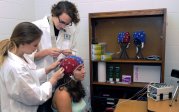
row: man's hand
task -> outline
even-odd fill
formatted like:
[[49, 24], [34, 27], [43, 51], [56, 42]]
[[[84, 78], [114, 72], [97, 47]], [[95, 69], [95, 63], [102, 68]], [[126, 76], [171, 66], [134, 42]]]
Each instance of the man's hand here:
[[66, 49], [62, 51], [62, 54], [66, 56], [72, 55], [72, 50], [70, 49]]
[[34, 57], [35, 57], [36, 60], [41, 59], [44, 57], [49, 55], [50, 56], [54, 57], [58, 57], [62, 52], [63, 51], [57, 48], [48, 48], [50, 49], [46, 49], [36, 52]]
[[57, 48], [49, 48], [51, 49], [47, 49], [47, 54], [53, 57], [58, 57], [62, 52], [63, 51]]

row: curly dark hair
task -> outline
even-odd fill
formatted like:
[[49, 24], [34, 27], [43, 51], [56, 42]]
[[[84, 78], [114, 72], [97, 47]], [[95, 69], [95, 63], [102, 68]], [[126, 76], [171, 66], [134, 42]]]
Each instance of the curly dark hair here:
[[58, 2], [58, 3], [53, 5], [51, 11], [52, 16], [56, 16], [57, 17], [61, 15], [63, 13], [67, 13], [71, 18], [73, 23], [76, 24], [80, 21], [79, 14], [77, 9], [75, 5], [75, 4], [72, 3], [68, 1], [62, 1]]
[[64, 77], [62, 79], [58, 80], [57, 84], [56, 85], [55, 89], [64, 90], [62, 89], [66, 88], [68, 93], [69, 93], [72, 98], [73, 102], [78, 102], [82, 99], [80, 98], [84, 98], [86, 94], [82, 84], [81, 81], [76, 81], [69, 77], [69, 75], [64, 75]]

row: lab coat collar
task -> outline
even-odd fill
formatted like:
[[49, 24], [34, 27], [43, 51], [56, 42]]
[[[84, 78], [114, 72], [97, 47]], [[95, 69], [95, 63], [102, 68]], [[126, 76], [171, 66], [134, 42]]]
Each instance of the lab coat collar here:
[[[10, 59], [17, 61], [19, 64], [23, 64], [24, 65], [24, 64], [27, 65], [29, 68], [34, 70], [36, 69], [36, 66], [35, 63], [32, 60], [30, 60], [30, 58], [28, 58], [28, 55], [24, 54], [24, 57], [26, 59], [26, 61], [16, 55], [13, 53], [9, 51], [8, 51], [8, 55]], [[27, 61], [27, 62], [26, 62]]]
[[13, 53], [9, 51], [8, 50], [8, 55], [10, 59], [15, 60], [18, 62], [20, 63], [18, 64], [23, 64], [24, 63], [23, 59], [22, 59]]
[[48, 20], [48, 16], [46, 16], [42, 19], [44, 22], [42, 25], [42, 27], [46, 27], [49, 28], [50, 26]]

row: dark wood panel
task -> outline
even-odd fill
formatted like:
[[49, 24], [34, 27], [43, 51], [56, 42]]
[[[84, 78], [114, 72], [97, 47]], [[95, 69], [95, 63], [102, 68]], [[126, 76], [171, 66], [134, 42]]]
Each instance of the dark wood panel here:
[[162, 17], [158, 16], [160, 17], [143, 17], [139, 18], [137, 17], [129, 18], [111, 19], [97, 20], [97, 23], [95, 27], [95, 33], [96, 42], [106, 42], [107, 44], [107, 48], [105, 49], [109, 52], [111, 52], [115, 53], [120, 51], [120, 46], [117, 41], [117, 37], [119, 32], [129, 32], [131, 36], [129, 48], [128, 47], [127, 52], [130, 58], [135, 58], [136, 51], [136, 47], [133, 42], [133, 38], [132, 36], [133, 32], [138, 31], [145, 31], [146, 33], [146, 41], [143, 49], [142, 50], [144, 57], [151, 55], [159, 55], [161, 58], [162, 54], [162, 41], [164, 40], [163, 35], [162, 29], [163, 25], [163, 21]]

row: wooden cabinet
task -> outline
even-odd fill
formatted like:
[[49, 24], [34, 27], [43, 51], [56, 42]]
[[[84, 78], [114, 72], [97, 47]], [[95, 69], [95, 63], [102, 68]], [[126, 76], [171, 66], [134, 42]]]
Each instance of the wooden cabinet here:
[[[137, 91], [144, 87], [148, 83], [135, 82], [130, 83], [132, 84], [115, 84], [117, 83], [112, 84], [107, 82], [98, 82], [98, 63], [101, 61], [92, 61], [91, 48], [92, 44], [97, 43], [106, 42], [106, 51], [114, 53], [112, 61], [106, 61], [106, 64], [112, 64], [116, 66], [120, 66], [120, 78], [124, 74], [130, 74], [133, 80], [134, 65], [141, 65], [160, 66], [161, 70], [160, 78], [160, 82], [164, 82], [164, 75], [165, 53], [165, 47], [166, 25], [166, 9], [150, 9], [146, 10], [137, 10], [127, 11], [111, 12], [89, 13], [89, 25], [90, 59], [90, 79], [91, 89], [92, 107], [94, 111], [99, 112], [104, 110], [100, 109], [94, 110], [97, 108], [103, 108], [99, 106], [106, 107], [108, 105], [104, 104], [99, 105], [100, 101], [110, 103], [112, 102], [108, 102], [107, 98], [115, 98], [113, 100], [120, 98], [127, 98], [134, 95]], [[146, 32], [146, 41], [144, 47], [142, 51], [143, 56], [146, 57], [152, 55], [156, 55], [160, 56], [160, 60], [156, 60], [136, 59], [136, 47], [134, 44], [132, 37], [133, 32], [142, 30]], [[129, 32], [131, 36], [129, 48], [126, 50], [128, 54], [129, 58], [127, 59], [120, 59], [118, 53], [120, 49], [120, 45], [118, 44], [117, 37], [119, 32]], [[115, 106], [115, 100], [114, 103]]]

